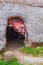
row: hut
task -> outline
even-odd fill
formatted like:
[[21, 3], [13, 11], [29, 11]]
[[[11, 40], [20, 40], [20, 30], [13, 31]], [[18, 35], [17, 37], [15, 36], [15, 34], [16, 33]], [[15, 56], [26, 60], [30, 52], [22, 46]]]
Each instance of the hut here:
[[[28, 35], [27, 36], [25, 36], [25, 44], [26, 46], [30, 46], [32, 42], [43, 42], [43, 0], [0, 0], [0, 52], [2, 49], [5, 48], [6, 45], [6, 28], [7, 28], [7, 23], [8, 23], [8, 20], [9, 18], [13, 18], [14, 17], [15, 18], [15, 17], [18, 17], [23, 20], [26, 26], [26, 29], [27, 29]], [[27, 38], [28, 37], [28, 38]], [[28, 40], [27, 39], [28, 39]]]

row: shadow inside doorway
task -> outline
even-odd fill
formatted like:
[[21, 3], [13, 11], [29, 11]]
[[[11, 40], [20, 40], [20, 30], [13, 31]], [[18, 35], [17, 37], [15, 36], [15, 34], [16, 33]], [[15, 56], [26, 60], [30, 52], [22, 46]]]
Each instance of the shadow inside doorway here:
[[[7, 27], [6, 32], [7, 44], [7, 50], [17, 50], [21, 48], [24, 44], [23, 41], [25, 40], [25, 36], [19, 34], [19, 33], [14, 31], [13, 28]], [[20, 39], [19, 40], [19, 35], [20, 35]]]

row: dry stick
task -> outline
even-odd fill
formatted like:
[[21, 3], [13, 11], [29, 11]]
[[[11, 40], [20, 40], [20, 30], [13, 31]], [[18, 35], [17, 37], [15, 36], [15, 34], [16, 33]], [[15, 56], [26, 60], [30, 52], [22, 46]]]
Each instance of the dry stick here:
[[18, 0], [21, 5], [23, 5], [23, 0]]

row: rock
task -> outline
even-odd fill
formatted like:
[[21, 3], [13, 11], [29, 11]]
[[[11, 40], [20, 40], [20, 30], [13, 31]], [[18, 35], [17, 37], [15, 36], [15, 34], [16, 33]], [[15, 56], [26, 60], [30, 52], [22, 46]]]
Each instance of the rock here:
[[14, 57], [12, 52], [10, 51], [8, 51], [4, 53], [4, 59], [5, 61], [9, 61], [13, 59]]
[[4, 56], [0, 55], [0, 60], [4, 58], [2, 57]]

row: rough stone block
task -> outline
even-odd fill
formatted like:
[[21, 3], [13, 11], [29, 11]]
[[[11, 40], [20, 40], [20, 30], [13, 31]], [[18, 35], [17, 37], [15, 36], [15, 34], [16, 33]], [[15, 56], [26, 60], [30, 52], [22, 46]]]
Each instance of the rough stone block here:
[[4, 60], [9, 61], [13, 59], [14, 57], [13, 58], [13, 53], [10, 51], [8, 51], [4, 53]]

